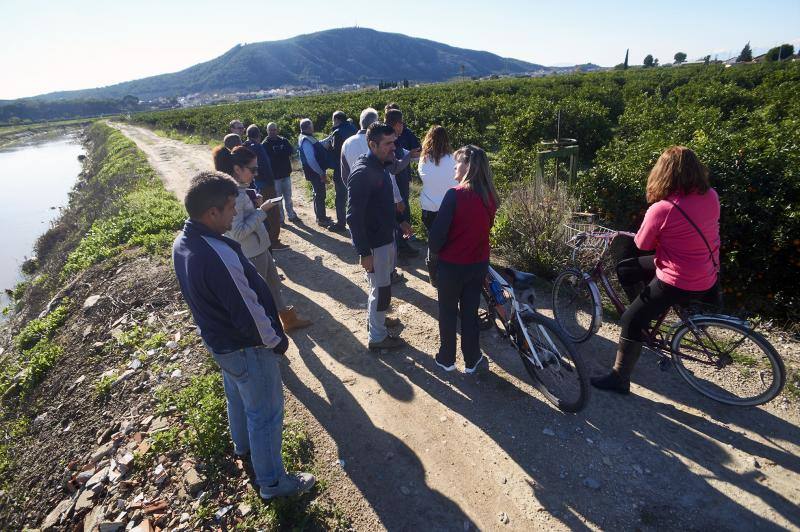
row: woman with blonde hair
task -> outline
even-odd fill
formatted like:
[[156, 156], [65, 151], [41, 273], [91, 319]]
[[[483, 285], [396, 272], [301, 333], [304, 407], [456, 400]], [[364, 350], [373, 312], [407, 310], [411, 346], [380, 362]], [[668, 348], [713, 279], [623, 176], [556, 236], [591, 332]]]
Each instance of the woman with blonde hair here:
[[[691, 149], [681, 146], [673, 146], [664, 151], [649, 174], [646, 187], [647, 201], [651, 204], [633, 241], [640, 250], [656, 252], [649, 255], [623, 260], [616, 266], [619, 280], [632, 302], [620, 319], [622, 328], [614, 367], [606, 376], [591, 379], [591, 383], [597, 388], [628, 395], [630, 388], [630, 377], [641, 352], [643, 333], [651, 321], [675, 304], [684, 304], [697, 299], [716, 302], [719, 297], [718, 284], [720, 238], [719, 233], [720, 202], [716, 191], [710, 187], [707, 170]], [[633, 288], [641, 283], [648, 283], [637, 296]]]
[[[455, 162], [446, 129], [439, 125], [432, 125], [422, 141], [422, 150], [418, 167], [418, 172], [423, 184], [420, 194], [420, 204], [422, 212], [422, 221], [429, 233], [446, 192], [457, 184], [454, 178], [455, 174], [454, 168]], [[436, 273], [437, 255], [431, 251], [429, 246], [426, 262], [428, 268], [430, 283], [436, 287]]]
[[454, 178], [459, 184], [445, 193], [429, 234], [429, 249], [439, 257], [437, 279], [439, 311], [440, 348], [435, 358], [436, 364], [447, 372], [455, 369], [457, 318], [461, 319], [461, 346], [466, 373], [474, 373], [487, 358], [480, 353], [478, 311], [482, 286], [487, 274], [490, 251], [489, 235], [499, 203], [486, 152], [477, 146], [468, 145], [455, 152]]

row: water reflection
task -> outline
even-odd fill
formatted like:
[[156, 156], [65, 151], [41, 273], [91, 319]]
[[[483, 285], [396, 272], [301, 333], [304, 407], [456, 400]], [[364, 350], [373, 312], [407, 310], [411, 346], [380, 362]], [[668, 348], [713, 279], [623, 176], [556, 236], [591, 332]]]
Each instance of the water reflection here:
[[8, 303], [4, 288], [13, 288], [21, 279], [19, 268], [25, 258], [32, 256], [35, 240], [50, 227], [50, 222], [58, 216], [59, 208], [66, 205], [69, 192], [74, 184], [81, 169], [77, 157], [84, 151], [75, 136], [71, 135], [42, 139], [35, 143], [18, 145], [0, 149], [0, 291], [0, 304], [4, 305]]

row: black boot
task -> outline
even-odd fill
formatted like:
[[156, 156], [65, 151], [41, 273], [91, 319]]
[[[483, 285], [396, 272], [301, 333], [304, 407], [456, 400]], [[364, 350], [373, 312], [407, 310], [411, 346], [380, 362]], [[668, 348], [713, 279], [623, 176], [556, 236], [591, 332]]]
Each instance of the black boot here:
[[614, 366], [610, 373], [604, 376], [590, 379], [591, 384], [598, 389], [616, 392], [625, 395], [630, 394], [630, 376], [640, 356], [642, 343], [641, 342], [628, 340], [624, 338], [620, 338]]

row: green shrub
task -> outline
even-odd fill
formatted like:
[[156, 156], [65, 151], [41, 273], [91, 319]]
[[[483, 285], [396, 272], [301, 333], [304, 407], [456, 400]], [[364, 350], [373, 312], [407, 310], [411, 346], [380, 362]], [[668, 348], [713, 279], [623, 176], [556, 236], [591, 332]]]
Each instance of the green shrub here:
[[14, 344], [17, 349], [23, 351], [31, 348], [43, 339], [48, 339], [52, 338], [56, 330], [67, 320], [69, 313], [70, 301], [66, 298], [62, 303], [46, 316], [32, 320], [21, 329], [14, 339]]
[[200, 458], [214, 462], [223, 456], [230, 444], [228, 429], [225, 398], [221, 375], [218, 372], [203, 376], [193, 377], [186, 387], [176, 390], [163, 391], [158, 395], [163, 407], [174, 406], [188, 426], [183, 438], [184, 443]]
[[186, 216], [182, 205], [168, 192], [152, 180], [147, 185], [126, 195], [122, 200], [119, 213], [111, 217], [96, 221], [74, 251], [70, 253], [64, 269], [64, 275], [68, 276], [115, 255], [124, 247], [138, 245], [153, 253], [161, 252], [169, 247], [176, 231], [182, 226]]

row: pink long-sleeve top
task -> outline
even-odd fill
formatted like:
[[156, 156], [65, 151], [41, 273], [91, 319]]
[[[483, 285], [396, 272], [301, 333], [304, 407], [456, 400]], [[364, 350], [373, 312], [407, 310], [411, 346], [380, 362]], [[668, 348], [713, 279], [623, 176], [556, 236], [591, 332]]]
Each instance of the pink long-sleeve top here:
[[[712, 287], [716, 281], [717, 273], [714, 263], [719, 264], [719, 250], [720, 246], [719, 227], [720, 206], [717, 192], [712, 188], [703, 194], [691, 193], [686, 195], [674, 194], [650, 206], [645, 215], [644, 220], [635, 237], [635, 242], [638, 248], [644, 250], [655, 250], [656, 276], [665, 283], [687, 291], [703, 291]], [[681, 207], [702, 232], [714, 254], [713, 263], [707, 247], [699, 233], [679, 210], [673, 205], [672, 200]]]

